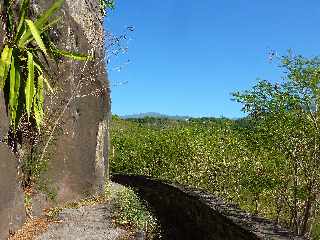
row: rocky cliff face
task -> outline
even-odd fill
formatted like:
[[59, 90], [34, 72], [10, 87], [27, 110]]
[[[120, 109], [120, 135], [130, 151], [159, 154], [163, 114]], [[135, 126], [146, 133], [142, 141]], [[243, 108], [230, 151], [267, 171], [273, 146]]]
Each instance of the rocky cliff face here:
[[[59, 25], [51, 31], [50, 35], [59, 48], [71, 51], [94, 54], [95, 61], [81, 62], [62, 58], [55, 63], [48, 63], [49, 78], [55, 90], [54, 94], [47, 96], [45, 102], [47, 120], [44, 122], [47, 134], [43, 139], [43, 148], [50, 134], [52, 138], [45, 151], [44, 158], [48, 164], [48, 170], [42, 175], [46, 180], [47, 188], [57, 193], [56, 203], [59, 203], [80, 198], [86, 195], [99, 193], [104, 190], [105, 174], [105, 167], [108, 160], [108, 129], [110, 114], [110, 92], [105, 68], [103, 18], [100, 11], [98, 0], [66, 0], [62, 9], [59, 13], [63, 18]], [[23, 220], [24, 211], [20, 206], [23, 201], [22, 193], [18, 186], [17, 161], [5, 144], [0, 143], [0, 215], [1, 219], [0, 228], [0, 239], [4, 239], [3, 235], [8, 233], [9, 223], [15, 218], [18, 226]], [[0, 133], [6, 135], [8, 131], [4, 99], [0, 98]], [[53, 0], [40, 1], [34, 0], [32, 4], [32, 10], [37, 14], [51, 5]], [[44, 206], [48, 205], [47, 199], [38, 195], [34, 203], [35, 209], [39, 210]], [[18, 201], [15, 211], [7, 212], [6, 207], [14, 205]], [[7, 187], [2, 187], [3, 183]], [[36, 215], [40, 212], [35, 211]]]
[[[63, 49], [84, 53], [94, 54], [95, 61], [81, 62], [65, 59], [52, 68], [54, 86], [59, 89], [56, 94], [47, 105], [53, 119], [58, 119], [61, 114], [58, 130], [54, 135], [54, 140], [50, 145], [46, 154], [49, 166], [48, 177], [55, 185], [58, 195], [58, 202], [81, 197], [85, 194], [101, 192], [104, 188], [105, 174], [105, 164], [107, 160], [108, 126], [110, 111], [109, 86], [106, 77], [104, 55], [104, 44], [103, 17], [100, 13], [98, 1], [74, 0], [66, 0], [62, 13], [64, 23], [52, 32], [52, 37], [56, 39], [58, 46]], [[34, 9], [43, 9], [48, 7], [52, 1], [39, 1]]]
[[4, 94], [0, 93], [0, 132], [1, 136], [0, 141], [0, 239], [6, 239], [6, 238], [10, 232], [14, 232], [19, 226], [21, 226], [25, 219], [24, 199], [23, 193], [18, 180], [18, 175], [17, 166], [18, 164], [17, 159], [6, 144], [2, 142], [2, 138], [8, 130], [8, 124], [7, 117], [5, 113], [6, 112], [3, 95]]
[[[8, 146], [3, 142], [4, 138], [7, 134], [9, 129], [3, 92], [0, 92], [0, 239], [6, 239], [6, 238], [10, 232], [14, 232], [25, 220], [24, 201], [23, 193], [20, 187], [18, 179], [18, 163], [17, 159], [12, 152]], [[0, 30], [0, 49], [3, 41], [3, 32], [1, 27]], [[4, 3], [0, 0], [0, 4]]]

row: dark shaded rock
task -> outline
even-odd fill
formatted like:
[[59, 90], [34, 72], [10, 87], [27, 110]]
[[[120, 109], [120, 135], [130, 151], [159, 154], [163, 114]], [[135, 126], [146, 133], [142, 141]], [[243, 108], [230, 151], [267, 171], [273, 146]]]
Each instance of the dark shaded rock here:
[[30, 203], [32, 207], [31, 208], [31, 213], [29, 213], [33, 216], [39, 216], [43, 215], [43, 210], [46, 209], [50, 208], [51, 204], [51, 200], [48, 198], [47, 194], [41, 192], [37, 193], [37, 194], [32, 196], [31, 201]]
[[275, 225], [272, 221], [246, 213], [237, 208], [232, 204], [227, 204], [220, 199], [214, 196], [196, 189], [191, 189], [178, 185], [142, 176], [124, 175], [117, 174], [112, 176], [112, 181], [134, 188], [141, 197], [148, 202], [150, 206], [154, 211], [161, 224], [161, 232], [164, 237], [160, 239], [193, 240], [193, 239], [214, 240], [246, 240], [265, 239], [282, 240], [289, 239], [302, 240], [302, 237], [297, 237], [289, 231], [280, 227]]
[[[10, 233], [15, 232], [23, 223], [25, 219], [24, 200], [24, 196], [22, 191], [18, 182], [17, 160], [10, 150], [7, 145], [0, 141], [0, 239], [6, 239]], [[6, 114], [5, 110], [4, 99], [2, 93], [0, 93], [0, 118], [1, 134], [7, 133], [8, 129], [8, 123]]]
[[[17, 164], [17, 160], [8, 147], [3, 141], [6, 136], [7, 136], [9, 127], [8, 126], [8, 120], [4, 98], [2, 90], [0, 92], [0, 239], [6, 239], [11, 231], [12, 233], [23, 224], [25, 218], [24, 201], [24, 197], [19, 185], [18, 180]], [[4, 34], [3, 33], [3, 27], [0, 19], [0, 50], [2, 47]], [[0, 0], [0, 5], [4, 1]]]
[[4, 138], [7, 134], [9, 129], [8, 124], [8, 119], [6, 113], [6, 107], [4, 103], [4, 100], [3, 93], [4, 92], [0, 91], [0, 124], [0, 143], [2, 143]]

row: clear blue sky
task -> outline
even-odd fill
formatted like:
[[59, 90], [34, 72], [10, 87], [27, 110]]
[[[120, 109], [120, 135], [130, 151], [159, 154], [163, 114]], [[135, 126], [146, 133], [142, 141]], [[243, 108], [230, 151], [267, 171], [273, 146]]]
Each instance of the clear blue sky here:
[[[238, 117], [243, 116], [241, 112], [241, 105], [231, 101], [231, 92], [251, 88], [258, 78], [268, 79], [272, 81], [280, 79], [281, 73], [275, 64], [271, 64], [268, 60], [268, 51], [275, 49], [280, 55], [285, 53], [290, 47], [296, 54], [302, 54], [308, 57], [320, 54], [320, 0], [270, 0], [266, 1], [240, 0], [203, 0], [199, 1], [191, 0], [117, 0], [115, 9], [105, 21], [105, 28], [115, 33], [122, 33], [127, 26], [135, 26], [135, 31], [129, 34], [131, 39], [128, 43], [129, 50], [127, 54], [112, 59], [110, 67], [109, 76], [112, 86], [112, 112], [121, 115], [145, 112], [157, 112], [171, 115], [214, 116]], [[116, 66], [123, 64], [129, 58], [131, 63], [127, 65], [119, 72], [110, 70]], [[128, 80], [128, 84], [118, 84]]]

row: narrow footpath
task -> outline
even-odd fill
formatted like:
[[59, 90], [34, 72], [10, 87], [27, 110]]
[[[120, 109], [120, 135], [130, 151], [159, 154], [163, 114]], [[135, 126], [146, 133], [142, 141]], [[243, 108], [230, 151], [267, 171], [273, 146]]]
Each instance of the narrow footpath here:
[[54, 220], [50, 220], [46, 217], [42, 217], [29, 220], [22, 229], [8, 240], [92, 240], [127, 240], [142, 239], [139, 234], [114, 224], [115, 202], [113, 194], [123, 186], [113, 183], [111, 186], [112, 192], [110, 199], [104, 203], [100, 203], [84, 206], [77, 208], [65, 208], [58, 213]]

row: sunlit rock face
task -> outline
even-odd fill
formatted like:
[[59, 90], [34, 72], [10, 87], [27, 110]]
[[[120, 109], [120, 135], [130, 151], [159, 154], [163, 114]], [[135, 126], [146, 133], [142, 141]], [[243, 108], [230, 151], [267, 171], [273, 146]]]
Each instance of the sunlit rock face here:
[[[57, 15], [63, 16], [60, 22], [50, 33], [50, 37], [60, 49], [94, 55], [94, 61], [80, 62], [64, 58], [47, 63], [48, 77], [54, 89], [54, 94], [47, 94], [45, 100], [46, 116], [45, 127], [42, 148], [46, 144], [46, 140], [52, 134], [52, 139], [48, 144], [44, 157], [48, 164], [48, 170], [42, 174], [46, 189], [55, 196], [55, 201], [51, 202], [46, 198], [47, 193], [42, 193], [34, 197], [34, 214], [40, 214], [42, 207], [77, 199], [90, 194], [100, 193], [104, 190], [105, 174], [105, 167], [107, 162], [108, 146], [108, 129], [110, 114], [110, 91], [105, 68], [104, 53], [104, 41], [103, 18], [99, 6], [98, 0], [66, 0], [62, 9]], [[9, 232], [12, 232], [24, 222], [25, 214], [23, 203], [23, 195], [19, 181], [18, 161], [6, 144], [0, 142], [0, 239], [5, 239]], [[0, 141], [8, 132], [7, 115], [3, 95], [0, 93]], [[37, 15], [52, 4], [54, 0], [33, 0], [31, 6], [31, 12]], [[20, 149], [22, 156], [27, 155], [29, 146], [24, 146], [23, 140]], [[0, 49], [2, 49], [3, 37], [2, 27], [0, 30]]]
[[[93, 55], [94, 61], [81, 62], [64, 58], [59, 61], [50, 65], [50, 75], [55, 91], [54, 95], [47, 97], [46, 107], [48, 108], [48, 115], [52, 119], [46, 124], [53, 129], [56, 125], [56, 130], [46, 153], [48, 161], [48, 171], [46, 175], [48, 182], [51, 183], [50, 190], [57, 193], [57, 202], [63, 202], [79, 198], [89, 194], [101, 193], [104, 189], [105, 175], [105, 165], [107, 161], [108, 143], [108, 127], [110, 112], [110, 92], [105, 68], [104, 51], [104, 40], [103, 19], [98, 1], [92, 0], [66, 0], [62, 10], [59, 14], [64, 18], [50, 34], [52, 39], [60, 49]], [[34, 1], [35, 13], [48, 8], [53, 1]]]

